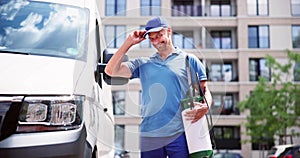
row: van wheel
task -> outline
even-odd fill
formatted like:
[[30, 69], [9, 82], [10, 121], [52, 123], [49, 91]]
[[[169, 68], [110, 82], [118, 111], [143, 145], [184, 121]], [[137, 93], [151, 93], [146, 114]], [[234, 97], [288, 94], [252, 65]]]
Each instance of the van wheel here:
[[97, 147], [94, 147], [94, 150], [92, 154], [92, 158], [98, 158], [98, 156]]

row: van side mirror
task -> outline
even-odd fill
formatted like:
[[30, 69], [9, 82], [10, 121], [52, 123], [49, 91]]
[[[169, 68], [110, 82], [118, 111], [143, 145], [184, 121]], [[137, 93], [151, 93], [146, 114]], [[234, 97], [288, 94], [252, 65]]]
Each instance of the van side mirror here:
[[[128, 78], [116, 77], [112, 77], [108, 75], [104, 72], [105, 67], [108, 62], [114, 54], [116, 50], [114, 49], [105, 49], [103, 52], [103, 63], [98, 63], [98, 72], [103, 74], [103, 80], [109, 85], [123, 85], [128, 83], [129, 81], [129, 79]], [[123, 59], [123, 62], [129, 60], [127, 55], [125, 55]]]

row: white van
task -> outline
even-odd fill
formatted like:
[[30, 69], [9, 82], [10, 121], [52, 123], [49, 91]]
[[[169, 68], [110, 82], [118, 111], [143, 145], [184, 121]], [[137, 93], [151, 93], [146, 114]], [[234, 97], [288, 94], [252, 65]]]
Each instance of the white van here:
[[102, 53], [105, 46], [101, 25], [101, 20], [97, 11], [96, 2], [89, 0], [41, 0], [37, 1], [17, 0], [0, 0], [0, 127], [0, 158], [6, 158], [25, 157], [29, 158], [42, 157], [62, 157], [66, 158], [73, 157], [83, 158], [98, 157], [114, 157], [114, 124], [110, 86], [103, 81], [103, 58]]

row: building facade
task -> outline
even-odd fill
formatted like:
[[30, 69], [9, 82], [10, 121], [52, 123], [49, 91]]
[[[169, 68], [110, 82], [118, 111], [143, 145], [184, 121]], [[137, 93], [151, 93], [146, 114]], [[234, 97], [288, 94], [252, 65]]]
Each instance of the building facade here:
[[[244, 134], [246, 129], [243, 124], [246, 120], [247, 112], [241, 113], [237, 107], [238, 102], [245, 99], [255, 87], [259, 76], [263, 76], [271, 81], [270, 69], [264, 65], [266, 55], [268, 54], [283, 62], [286, 58], [286, 49], [300, 53], [300, 0], [102, 0], [99, 7], [101, 14], [106, 43], [108, 48], [118, 48], [124, 41], [129, 33], [137, 29], [143, 29], [147, 21], [154, 16], [162, 16], [166, 18], [172, 27], [174, 44], [189, 53], [195, 54], [206, 65], [209, 82], [209, 87], [212, 93], [214, 105], [212, 109], [216, 140], [219, 150], [227, 150], [239, 152], [245, 157], [258, 157], [259, 153], [257, 145], [249, 143], [245, 144], [240, 142], [250, 138]], [[139, 106], [141, 86], [138, 80], [131, 80], [128, 85], [113, 87], [116, 137], [116, 148], [128, 150], [131, 157], [139, 157], [139, 124], [141, 120], [139, 113]], [[127, 55], [132, 58], [152, 55], [155, 50], [147, 39], [129, 50]], [[293, 141], [300, 143], [299, 138]], [[295, 80], [293, 75], [290, 80]]]

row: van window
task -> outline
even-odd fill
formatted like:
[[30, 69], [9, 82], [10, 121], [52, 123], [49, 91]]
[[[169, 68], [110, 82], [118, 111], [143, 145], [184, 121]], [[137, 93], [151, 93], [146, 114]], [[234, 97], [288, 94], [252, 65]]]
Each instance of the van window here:
[[0, 5], [0, 53], [22, 53], [30, 55], [37, 55], [59, 57], [83, 60], [86, 60], [86, 54], [88, 34], [88, 19], [89, 13], [88, 9], [84, 9], [66, 5], [47, 3], [24, 1], [16, 3], [15, 0], [1, 0]]

